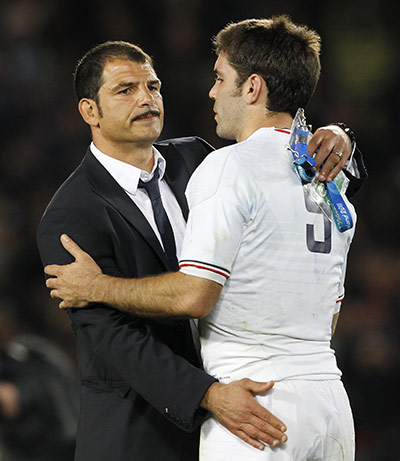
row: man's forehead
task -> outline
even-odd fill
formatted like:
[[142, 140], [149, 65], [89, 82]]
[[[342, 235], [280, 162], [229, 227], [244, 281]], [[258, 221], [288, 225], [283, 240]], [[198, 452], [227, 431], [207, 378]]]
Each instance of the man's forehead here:
[[220, 53], [217, 58], [214, 67], [214, 71], [216, 72], [220, 72], [227, 71], [231, 68], [233, 71], [233, 67], [231, 66], [225, 53]]
[[104, 67], [103, 72], [103, 82], [118, 80], [125, 78], [143, 79], [154, 80], [158, 79], [157, 75], [154, 69], [151, 64], [147, 61], [143, 62], [136, 62], [131, 60], [125, 59], [114, 59], [107, 62]]

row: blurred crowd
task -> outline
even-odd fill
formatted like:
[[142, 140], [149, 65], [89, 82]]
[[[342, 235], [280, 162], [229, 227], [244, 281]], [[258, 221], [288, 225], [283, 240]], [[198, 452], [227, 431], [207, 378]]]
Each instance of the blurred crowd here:
[[[56, 460], [71, 459], [71, 443], [76, 415], [74, 340], [67, 316], [48, 295], [35, 242], [36, 227], [49, 200], [57, 188], [79, 163], [90, 141], [89, 132], [78, 114], [72, 84], [72, 74], [76, 61], [93, 45], [109, 39], [127, 40], [138, 44], [154, 57], [156, 69], [162, 81], [166, 120], [162, 138], [199, 135], [217, 147], [224, 145], [216, 136], [208, 92], [213, 82], [213, 56], [210, 38], [229, 21], [287, 13], [296, 22], [305, 23], [322, 35], [322, 74], [319, 86], [306, 114], [314, 128], [332, 121], [343, 121], [355, 131], [370, 177], [366, 185], [354, 200], [358, 213], [357, 231], [349, 258], [346, 295], [334, 342], [338, 359], [351, 400], [357, 429], [357, 461], [399, 460], [400, 423], [395, 408], [399, 407], [398, 389], [400, 384], [400, 259], [397, 233], [400, 217], [397, 206], [400, 194], [400, 161], [397, 152], [397, 131], [400, 73], [398, 42], [399, 22], [393, 13], [395, 2], [354, 2], [286, 1], [284, 8], [281, 1], [239, 0], [137, 0], [0, 0], [0, 130], [1, 134], [0, 179], [0, 461]], [[59, 384], [58, 397], [51, 397], [54, 393], [46, 387], [51, 380]], [[44, 414], [48, 415], [35, 423], [29, 422], [33, 414]], [[16, 445], [28, 447], [26, 453], [14, 451]], [[68, 409], [60, 409], [60, 399]]]

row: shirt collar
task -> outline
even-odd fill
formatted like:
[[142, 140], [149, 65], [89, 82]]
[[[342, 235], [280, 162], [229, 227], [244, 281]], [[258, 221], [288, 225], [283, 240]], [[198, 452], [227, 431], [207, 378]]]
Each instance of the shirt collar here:
[[272, 127], [262, 127], [258, 129], [247, 138], [247, 140], [252, 139], [259, 138], [257, 137], [263, 136], [267, 133], [283, 133], [283, 135], [290, 135], [291, 131], [290, 129], [284, 129]]
[[149, 173], [134, 166], [109, 156], [100, 151], [92, 142], [90, 145], [90, 150], [96, 158], [126, 192], [135, 195], [138, 187], [139, 178], [146, 182], [151, 180], [158, 165], [159, 171], [159, 179], [161, 180], [164, 175], [166, 167], [166, 160], [157, 149], [153, 147], [154, 165], [152, 171]]

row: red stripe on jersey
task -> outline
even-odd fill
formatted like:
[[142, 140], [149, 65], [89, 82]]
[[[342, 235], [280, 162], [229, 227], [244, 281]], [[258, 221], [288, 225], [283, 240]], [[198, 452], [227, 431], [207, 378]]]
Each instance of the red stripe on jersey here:
[[275, 127], [275, 131], [281, 132], [283, 133], [290, 134], [290, 131], [289, 131], [282, 129], [276, 129]]
[[220, 271], [203, 266], [194, 264], [190, 264], [186, 263], [184, 264], [180, 264], [180, 268], [184, 267], [189, 266], [205, 270], [209, 270], [210, 271], [218, 274], [224, 276], [227, 280], [229, 277], [229, 275], [227, 275]]

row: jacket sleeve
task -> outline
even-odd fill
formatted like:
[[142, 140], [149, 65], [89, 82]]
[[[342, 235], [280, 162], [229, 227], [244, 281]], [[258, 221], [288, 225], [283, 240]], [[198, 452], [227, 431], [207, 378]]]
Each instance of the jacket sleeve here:
[[[157, 338], [146, 320], [120, 312], [105, 305], [95, 304], [85, 309], [69, 309], [68, 313], [76, 336], [82, 383], [106, 391], [111, 390], [124, 397], [133, 390], [139, 394], [153, 407], [181, 428], [189, 432], [197, 428], [207, 413], [198, 407], [209, 386], [216, 380], [181, 357], [173, 353], [171, 349]], [[46, 212], [40, 224], [37, 235], [37, 241], [43, 265], [52, 264], [66, 264], [71, 262], [72, 258], [63, 248], [59, 240], [61, 234], [66, 233], [94, 258], [106, 274], [117, 276], [121, 274], [116, 262], [109, 236], [98, 232], [81, 216], [74, 211], [63, 209], [53, 209]]]
[[360, 150], [356, 147], [353, 155], [351, 161], [344, 169], [343, 171], [346, 175], [350, 181], [347, 190], [346, 195], [350, 198], [354, 196], [360, 189], [368, 177], [368, 174], [364, 162], [363, 156]]

